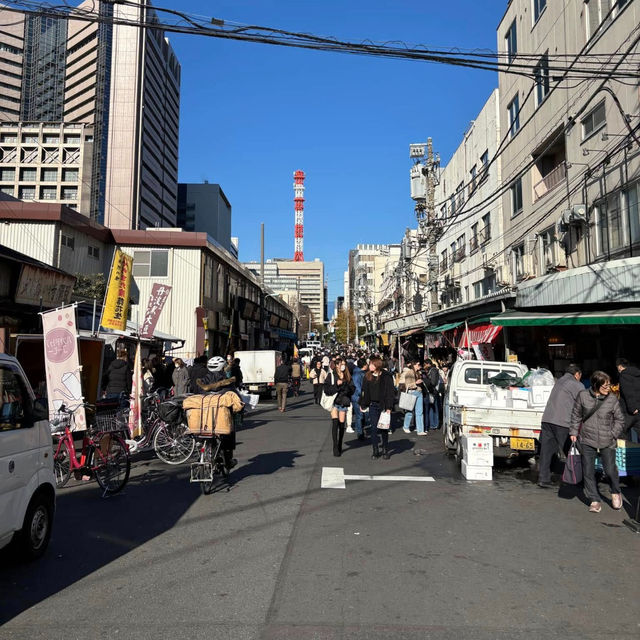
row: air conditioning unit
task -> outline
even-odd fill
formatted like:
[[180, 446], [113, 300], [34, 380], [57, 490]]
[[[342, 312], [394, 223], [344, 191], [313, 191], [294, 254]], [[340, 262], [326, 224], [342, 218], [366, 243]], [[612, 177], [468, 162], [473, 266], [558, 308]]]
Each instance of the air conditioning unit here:
[[522, 272], [519, 274], [518, 279], [521, 280], [532, 278], [536, 276], [535, 271], [534, 258], [532, 254], [525, 254], [522, 258]]
[[511, 286], [510, 274], [507, 269], [505, 265], [501, 265], [495, 268], [496, 283], [498, 287], [504, 288], [505, 287]]

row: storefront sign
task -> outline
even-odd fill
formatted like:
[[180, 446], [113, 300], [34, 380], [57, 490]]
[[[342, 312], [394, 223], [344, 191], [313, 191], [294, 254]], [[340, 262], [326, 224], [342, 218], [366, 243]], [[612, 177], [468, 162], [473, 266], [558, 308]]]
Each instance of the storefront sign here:
[[76, 278], [70, 275], [28, 264], [23, 264], [21, 270], [15, 296], [15, 303], [35, 306], [54, 307], [70, 300]]
[[141, 338], [152, 338], [158, 321], [158, 320], [172, 287], [154, 282], [145, 315], [144, 321], [139, 334]]
[[[83, 402], [83, 398], [80, 371], [75, 311], [74, 305], [41, 314], [43, 325], [46, 382], [50, 419], [56, 418], [62, 404], [69, 408], [74, 408]], [[75, 413], [75, 430], [86, 430], [86, 419], [84, 408], [80, 407]]]
[[116, 249], [113, 260], [105, 302], [100, 323], [102, 327], [116, 330], [125, 331], [128, 313], [133, 258], [123, 253], [120, 249]]

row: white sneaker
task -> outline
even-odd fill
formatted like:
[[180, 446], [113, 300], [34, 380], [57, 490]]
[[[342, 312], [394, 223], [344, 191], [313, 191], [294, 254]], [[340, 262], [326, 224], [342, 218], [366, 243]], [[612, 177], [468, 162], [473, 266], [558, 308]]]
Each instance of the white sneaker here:
[[346, 429], [346, 433], [355, 433], [354, 429], [351, 427], [347, 427]]

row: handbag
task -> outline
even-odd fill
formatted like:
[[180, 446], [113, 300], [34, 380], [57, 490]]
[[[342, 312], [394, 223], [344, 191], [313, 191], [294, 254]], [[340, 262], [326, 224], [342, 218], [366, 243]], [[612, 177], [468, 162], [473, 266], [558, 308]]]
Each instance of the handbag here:
[[378, 422], [377, 429], [390, 430], [391, 414], [386, 412], [381, 412]]
[[320, 402], [321, 407], [330, 413], [333, 408], [335, 399], [338, 394], [327, 395], [323, 390]]
[[412, 412], [416, 406], [417, 396], [406, 392], [402, 391], [399, 397], [399, 408], [408, 412]]
[[581, 455], [577, 447], [574, 442], [571, 447], [568, 454], [563, 473], [562, 480], [565, 483], [574, 485], [579, 484], [582, 480], [583, 476]]

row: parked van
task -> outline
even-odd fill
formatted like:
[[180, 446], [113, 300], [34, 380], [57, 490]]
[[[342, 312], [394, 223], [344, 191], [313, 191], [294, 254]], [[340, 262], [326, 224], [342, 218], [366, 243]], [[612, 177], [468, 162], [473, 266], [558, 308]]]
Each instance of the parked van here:
[[22, 368], [16, 359], [0, 353], [0, 549], [13, 542], [27, 558], [34, 559], [42, 555], [47, 548], [51, 534], [55, 508], [55, 483], [52, 442], [47, 409], [35, 401], [32, 389]]

